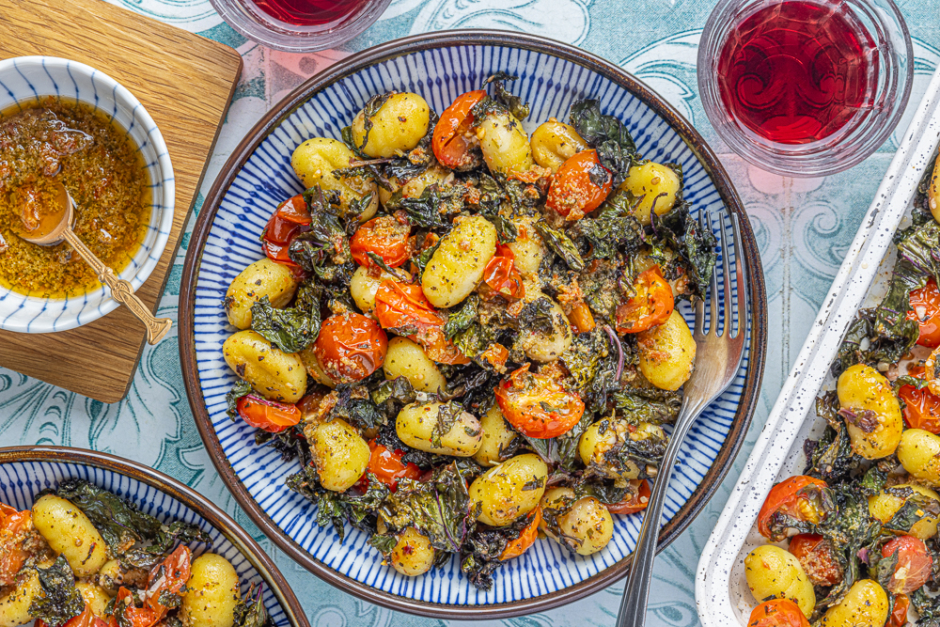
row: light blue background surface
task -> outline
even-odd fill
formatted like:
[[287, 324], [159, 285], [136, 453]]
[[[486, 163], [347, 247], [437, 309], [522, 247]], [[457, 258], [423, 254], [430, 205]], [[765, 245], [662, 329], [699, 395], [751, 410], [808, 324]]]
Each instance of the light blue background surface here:
[[[696, 92], [695, 63], [698, 41], [712, 2], [695, 0], [396, 0], [370, 30], [341, 49], [310, 55], [280, 53], [257, 46], [224, 25], [207, 0], [109, 0], [114, 3], [236, 47], [246, 65], [195, 206], [198, 213], [205, 194], [234, 147], [265, 112], [306, 78], [356, 51], [401, 36], [442, 29], [478, 27], [520, 30], [572, 43], [624, 67], [661, 94], [697, 127], [727, 168], [747, 208], [762, 253], [769, 303], [769, 344], [763, 388], [750, 432], [734, 468], [713, 499], [688, 530], [661, 555], [656, 567], [648, 625], [681, 627], [698, 625], [694, 599], [694, 576], [699, 556], [751, 446], [770, 409], [895, 150], [910, 115], [878, 153], [846, 173], [823, 179], [785, 179], [745, 164], [717, 139], [703, 112]], [[128, 397], [121, 404], [105, 405], [0, 368], [0, 444], [5, 445], [38, 443], [92, 448], [134, 459], [177, 477], [220, 504], [263, 545], [287, 577], [315, 627], [411, 627], [446, 623], [392, 612], [358, 600], [323, 583], [280, 552], [254, 527], [226, 490], [203, 447], [185, 397], [175, 328], [157, 347], [147, 347]], [[920, 98], [940, 58], [940, 1], [903, 0], [899, 2], [912, 34], [917, 60], [912, 104]], [[550, 612], [502, 622], [519, 627], [587, 625], [613, 625], [623, 585], [616, 585], [584, 600]], [[190, 222], [158, 313], [176, 318], [179, 295], [179, 278], [194, 219]]]

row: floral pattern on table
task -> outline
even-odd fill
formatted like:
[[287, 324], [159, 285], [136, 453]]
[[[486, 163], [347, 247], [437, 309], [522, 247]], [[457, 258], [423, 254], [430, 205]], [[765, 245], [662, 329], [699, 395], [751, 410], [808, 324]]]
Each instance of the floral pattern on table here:
[[[696, 126], [726, 166], [747, 208], [761, 252], [767, 285], [771, 330], [764, 384], [752, 426], [734, 468], [695, 523], [663, 553], [655, 568], [648, 626], [692, 627], [699, 624], [695, 609], [694, 578], [698, 557], [812, 323], [831, 282], [892, 157], [911, 114], [905, 115], [900, 127], [877, 153], [851, 171], [824, 179], [788, 179], [764, 172], [731, 154], [710, 128], [697, 95], [696, 56], [702, 27], [712, 4], [693, 0], [507, 0], [394, 0], [376, 25], [341, 49], [311, 54], [288, 54], [261, 48], [224, 24], [207, 0], [107, 0], [237, 48], [246, 64], [195, 206], [198, 213], [207, 190], [241, 138], [272, 105], [306, 79], [353, 52], [396, 37], [449, 28], [495, 28], [519, 30], [571, 43], [618, 63], [662, 95]], [[182, 480], [223, 507], [261, 543], [285, 574], [315, 627], [408, 627], [465, 624], [414, 617], [379, 608], [333, 589], [290, 560], [258, 531], [227, 491], [203, 447], [188, 406], [178, 359], [176, 329], [156, 347], [147, 347], [127, 399], [110, 407], [0, 368], [0, 444], [42, 443], [94, 448], [140, 461]], [[916, 59], [912, 102], [918, 102], [940, 58], [940, 31], [935, 27], [940, 0], [908, 0], [900, 4], [913, 34]], [[615, 585], [593, 596], [550, 612], [491, 623], [515, 627], [549, 627], [573, 625], [613, 625], [623, 585]], [[194, 220], [190, 221], [158, 313], [176, 320], [180, 273]]]

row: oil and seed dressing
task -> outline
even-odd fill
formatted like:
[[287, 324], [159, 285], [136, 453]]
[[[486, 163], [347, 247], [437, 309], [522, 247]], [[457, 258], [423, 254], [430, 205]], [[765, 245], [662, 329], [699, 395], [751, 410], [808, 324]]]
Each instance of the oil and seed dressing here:
[[102, 112], [87, 104], [49, 97], [0, 113], [0, 286], [31, 296], [61, 298], [81, 294], [99, 287], [95, 272], [66, 244], [43, 247], [28, 243], [21, 236], [35, 237], [50, 228], [56, 216], [56, 180], [65, 186], [75, 203], [74, 231], [100, 260], [119, 273], [128, 265], [145, 237], [150, 218], [150, 185], [142, 155], [124, 129]]

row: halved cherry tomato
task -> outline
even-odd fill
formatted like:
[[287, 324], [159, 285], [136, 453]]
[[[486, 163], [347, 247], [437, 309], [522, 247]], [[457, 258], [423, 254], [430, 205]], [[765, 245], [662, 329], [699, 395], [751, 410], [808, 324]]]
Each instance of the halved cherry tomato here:
[[822, 521], [827, 514], [821, 503], [821, 492], [828, 487], [825, 482], [811, 477], [799, 475], [788, 478], [771, 489], [759, 513], [758, 528], [762, 535], [775, 542], [782, 541], [786, 536], [786, 529], [780, 527], [786, 524], [785, 520], [777, 520], [787, 516], [800, 521], [816, 524]]
[[569, 321], [576, 330], [577, 333], [583, 333], [592, 331], [597, 326], [589, 306], [585, 302], [581, 301], [572, 308], [571, 312], [568, 316]]
[[412, 252], [409, 236], [410, 232], [410, 226], [407, 222], [391, 216], [379, 216], [361, 225], [350, 240], [350, 251], [355, 263], [365, 267], [372, 267], [376, 263], [368, 256], [370, 252], [380, 257], [385, 264], [392, 268], [398, 267], [406, 263], [410, 257]]
[[493, 342], [478, 356], [491, 365], [497, 372], [504, 372], [503, 368], [509, 356], [509, 350], [501, 344]]
[[888, 558], [896, 553], [898, 557], [897, 565], [886, 589], [894, 594], [909, 594], [919, 589], [930, 579], [933, 563], [932, 559], [923, 540], [909, 536], [901, 536], [888, 541], [882, 549], [882, 558]]
[[904, 385], [899, 390], [898, 395], [905, 404], [903, 415], [908, 427], [925, 430], [935, 434], [940, 434], [940, 398], [932, 393], [926, 388], [918, 390], [914, 386]]
[[437, 160], [443, 165], [452, 169], [460, 169], [472, 164], [472, 159], [469, 152], [473, 139], [469, 136], [474, 119], [471, 109], [487, 95], [482, 89], [461, 94], [442, 114], [435, 127], [432, 138], [432, 149]]
[[0, 503], [0, 588], [13, 585], [16, 577], [28, 555], [23, 546], [26, 534], [32, 527], [31, 513], [29, 510], [19, 511], [10, 506]]
[[271, 217], [262, 234], [263, 249], [267, 257], [277, 262], [296, 268], [300, 267], [290, 259], [288, 253], [289, 245], [296, 236], [307, 229], [312, 220], [302, 195], [297, 195], [281, 203]]
[[456, 348], [443, 331], [446, 320], [428, 301], [419, 285], [404, 284], [385, 279], [380, 285], [376, 293], [375, 304], [375, 314], [383, 328], [397, 330], [422, 346], [433, 361], [448, 364], [466, 364], [470, 361]]
[[350, 383], [364, 379], [383, 365], [387, 349], [387, 337], [385, 331], [373, 320], [357, 313], [348, 312], [331, 316], [322, 323], [319, 335], [314, 345], [314, 351], [320, 365], [334, 381]]
[[133, 595], [128, 589], [122, 586], [118, 592], [115, 604], [115, 612], [122, 612], [125, 619], [134, 627], [151, 627], [156, 624], [166, 615], [168, 609], [158, 601], [162, 593], [179, 594], [191, 575], [191, 550], [187, 547], [181, 544], [159, 565], [155, 567], [151, 572], [143, 606], [139, 608], [134, 604]]
[[378, 444], [374, 439], [368, 443], [372, 453], [366, 471], [372, 473], [379, 480], [390, 487], [392, 491], [396, 490], [398, 481], [403, 478], [418, 479], [422, 473], [418, 466], [412, 463], [403, 464], [401, 460], [404, 454], [402, 450], [391, 451], [382, 445]]
[[499, 384], [495, 393], [496, 399], [507, 421], [522, 434], [532, 438], [545, 439], [556, 437], [568, 432], [578, 423], [585, 409], [584, 404], [578, 395], [565, 389], [558, 381], [548, 375], [529, 372], [530, 364], [526, 364], [513, 372]]
[[384, 280], [376, 291], [375, 302], [375, 314], [383, 328], [390, 329], [418, 328], [432, 326], [436, 327], [445, 325], [445, 319], [431, 304], [425, 296], [420, 285], [405, 284], [390, 280]]
[[842, 569], [836, 560], [831, 543], [821, 535], [813, 534], [798, 534], [791, 539], [788, 551], [795, 556], [814, 585], [823, 586], [832, 586], [840, 582], [843, 577]]
[[601, 165], [596, 150], [587, 150], [578, 153], [566, 160], [554, 175], [546, 199], [546, 206], [570, 220], [578, 220], [598, 207], [607, 197], [611, 191], [613, 179], [611, 172]]
[[775, 599], [761, 603], [753, 610], [747, 623], [748, 627], [811, 627], [809, 622], [796, 603], [788, 599]]
[[674, 308], [674, 298], [671, 287], [664, 278], [658, 265], [654, 266], [639, 274], [634, 284], [636, 295], [617, 308], [617, 331], [623, 333], [637, 333], [663, 323], [668, 319]]
[[908, 596], [904, 594], [897, 594], [894, 599], [894, 605], [890, 616], [884, 627], [905, 627], [908, 622], [908, 614], [910, 605], [910, 601]]
[[645, 480], [630, 480], [630, 490], [624, 498], [619, 502], [611, 505], [607, 505], [607, 509], [614, 514], [627, 515], [636, 513], [643, 510], [648, 506], [651, 493], [649, 482]]
[[524, 297], [525, 291], [520, 274], [514, 263], [514, 254], [508, 246], [498, 245], [494, 256], [488, 263], [483, 273], [484, 282], [495, 292], [506, 297], [519, 299]]
[[935, 348], [940, 345], [940, 291], [934, 279], [930, 279], [924, 288], [913, 290], [910, 295], [910, 302], [911, 310], [907, 314], [907, 318], [918, 322], [920, 327], [920, 334], [917, 343], [930, 348]]
[[517, 538], [509, 542], [499, 556], [499, 561], [505, 561], [520, 556], [534, 543], [538, 536], [538, 529], [542, 519], [541, 506], [538, 506], [530, 516], [530, 521], [522, 530]]
[[252, 427], [273, 433], [279, 433], [299, 423], [302, 418], [302, 412], [296, 405], [278, 403], [250, 394], [237, 399], [237, 410], [242, 419]]

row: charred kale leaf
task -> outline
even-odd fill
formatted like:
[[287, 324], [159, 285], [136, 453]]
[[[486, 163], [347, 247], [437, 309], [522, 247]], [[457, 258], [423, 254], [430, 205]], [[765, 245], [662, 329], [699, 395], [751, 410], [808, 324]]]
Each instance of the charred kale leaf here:
[[444, 221], [443, 216], [453, 216], [458, 214], [463, 207], [462, 197], [463, 189], [452, 186], [443, 189], [436, 183], [425, 188], [420, 196], [416, 198], [403, 197], [400, 192], [396, 192], [385, 206], [389, 213], [399, 210], [405, 211], [413, 225], [424, 229], [437, 230], [446, 228], [450, 223]]
[[412, 525], [428, 538], [435, 549], [452, 553], [459, 553], [472, 522], [469, 496], [465, 474], [455, 462], [435, 470], [431, 478], [426, 483], [405, 478], [399, 481], [396, 492], [389, 495], [381, 506], [380, 511], [390, 530], [396, 531]]
[[627, 387], [613, 394], [614, 403], [623, 418], [632, 423], [644, 422], [654, 424], [673, 424], [678, 416], [682, 401], [682, 394], [677, 391], [669, 391], [656, 388], [633, 388]]
[[580, 101], [571, 106], [570, 121], [582, 138], [593, 148], [597, 150], [600, 163], [614, 174], [613, 186], [617, 187], [623, 182], [631, 165], [637, 161], [638, 157], [634, 140], [622, 122], [613, 116], [604, 115], [601, 111], [598, 101], [589, 99]]
[[370, 480], [365, 493], [359, 494], [353, 491], [339, 493], [326, 490], [320, 485], [316, 468], [308, 464], [299, 472], [289, 477], [286, 482], [287, 487], [318, 505], [316, 521], [320, 527], [332, 526], [342, 542], [345, 537], [345, 523], [348, 522], [358, 528], [362, 528], [362, 523], [370, 514], [374, 514], [389, 494], [389, 488], [370, 473], [365, 476]]
[[244, 598], [239, 598], [234, 611], [234, 627], [273, 627], [273, 621], [270, 616], [265, 607], [262, 596], [262, 589], [259, 585], [255, 594], [255, 584], [252, 583]]
[[480, 300], [478, 295], [472, 293], [463, 303], [459, 310], [453, 311], [449, 316], [447, 321], [444, 326], [444, 332], [448, 339], [452, 339], [456, 334], [469, 328], [478, 318], [478, 308]]
[[662, 216], [651, 215], [655, 238], [662, 241], [669, 247], [677, 251], [687, 268], [691, 284], [695, 289], [698, 296], [708, 295], [709, 286], [717, 258], [716, 246], [717, 241], [711, 229], [703, 229], [697, 220], [692, 218], [685, 204], [677, 204], [670, 212]]
[[36, 571], [44, 594], [33, 600], [29, 607], [29, 616], [43, 620], [50, 627], [61, 627], [70, 619], [78, 615], [84, 610], [85, 602], [82, 596], [76, 588], [74, 575], [66, 559], [61, 554], [52, 565], [47, 568], [36, 567]]
[[561, 230], [550, 227], [544, 220], [540, 220], [534, 227], [548, 248], [565, 262], [572, 271], [579, 272], [583, 270], [585, 266], [584, 262], [577, 248], [570, 238]]
[[617, 252], [631, 253], [639, 250], [645, 241], [645, 234], [642, 226], [632, 213], [632, 208], [639, 202], [630, 191], [615, 194], [607, 200], [600, 210], [576, 223], [572, 231], [574, 235], [584, 237], [591, 245], [591, 258], [613, 258]]
[[527, 103], [523, 103], [520, 97], [514, 95], [505, 88], [503, 84], [504, 81], [515, 81], [519, 77], [510, 75], [504, 72], [497, 72], [484, 81], [482, 87], [484, 88], [491, 83], [494, 86], [495, 100], [504, 106], [517, 120], [521, 121], [527, 118], [530, 112], [530, 108]]
[[272, 306], [267, 295], [251, 306], [252, 317], [251, 328], [257, 333], [286, 353], [297, 353], [305, 349], [315, 341], [319, 333], [321, 321], [319, 303], [309, 286], [303, 285], [298, 291], [298, 295], [294, 307], [278, 309]]
[[253, 389], [249, 383], [243, 380], [239, 380], [234, 385], [230, 391], [226, 395], [227, 409], [227, 413], [234, 422], [238, 415], [237, 406], [237, 401], [242, 397], [252, 393]]
[[208, 535], [194, 525], [177, 521], [165, 525], [155, 518], [142, 512], [113, 493], [78, 479], [70, 479], [60, 484], [56, 493], [81, 509], [99, 531], [112, 551], [125, 565], [141, 568], [150, 568], [164, 559], [177, 543], [210, 542]]

